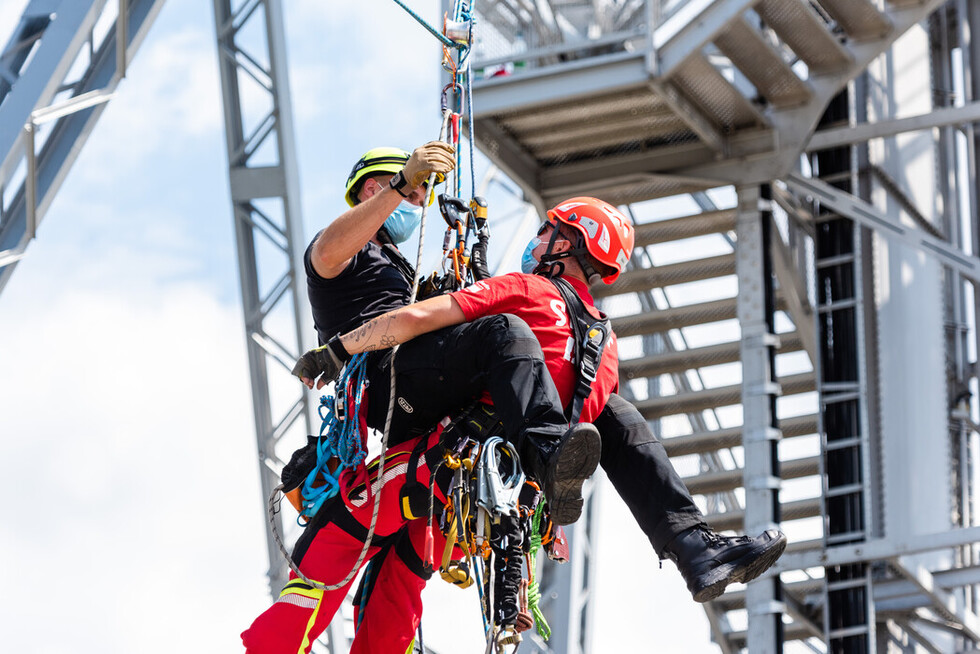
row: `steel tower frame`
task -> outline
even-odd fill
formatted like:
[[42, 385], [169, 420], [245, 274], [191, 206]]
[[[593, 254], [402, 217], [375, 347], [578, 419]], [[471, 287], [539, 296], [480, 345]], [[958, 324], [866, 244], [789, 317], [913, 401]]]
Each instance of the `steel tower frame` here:
[[[549, 2], [535, 4], [500, 0], [488, 4], [487, 20], [502, 36], [532, 24], [523, 47], [482, 63], [545, 62], [534, 70], [482, 81], [475, 88], [477, 135], [489, 156], [517, 181], [538, 210], [557, 195], [587, 191], [626, 204], [683, 191], [697, 195], [724, 182], [738, 185], [739, 205], [734, 226], [719, 220], [709, 230], [735, 231], [746, 252], [711, 262], [716, 272], [735, 271], [743, 288], [735, 308], [743, 320], [741, 399], [745, 418], [741, 427], [692, 434], [664, 443], [669, 452], [707, 452], [708, 438], [756, 450], [743, 467], [746, 508], [712, 516], [728, 527], [761, 526], [810, 514], [833, 524], [832, 511], [821, 508], [832, 495], [779, 505], [780, 481], [813, 470], [809, 461], [781, 467], [776, 443], [810, 428], [797, 418], [775, 422], [774, 397], [809, 388], [807, 379], [772, 378], [774, 349], [786, 350], [785, 335], [773, 340], [772, 314], [783, 310], [792, 316], [801, 346], [826, 343], [826, 332], [806, 320], [844, 307], [807, 307], [807, 291], [781, 253], [800, 258], [802, 245], [773, 230], [771, 209], [805, 230], [832, 211], [861, 236], [855, 273], [866, 272], [871, 233], [910, 245], [943, 264], [951, 333], [947, 341], [951, 386], [950, 445], [959, 452], [957, 514], [961, 528], [894, 541], [874, 531], [866, 513], [862, 543], [800, 544], [747, 593], [729, 593], [707, 610], [721, 650], [779, 651], [789, 638], [820, 635], [831, 651], [851, 651], [840, 634], [798, 599], [815, 580], [780, 584], [780, 572], [855, 566], [863, 571], [862, 634], [878, 632], [856, 651], [898, 647], [896, 637], [937, 652], [936, 629], [954, 632], [961, 648], [980, 640], [976, 587], [980, 582], [972, 492], [976, 404], [963, 391], [977, 388], [975, 364], [966, 353], [977, 345], [980, 230], [976, 222], [980, 45], [971, 39], [980, 27], [978, 3], [955, 0], [932, 22], [933, 78], [949, 94], [958, 82], [968, 103], [941, 98], [928, 114], [874, 121], [849, 108], [846, 123], [810, 134], [824, 111], [815, 98], [828, 98], [941, 2], [934, 0], [742, 0]], [[264, 492], [276, 480], [278, 442], [311, 417], [305, 396], [277, 405], [268, 388], [305, 343], [303, 294], [297, 291], [298, 196], [280, 0], [215, 1], [233, 204]], [[0, 290], [19, 260], [70, 167], [164, 2], [160, 0], [31, 0], [14, 37], [0, 55], [0, 187]], [[637, 84], [658, 97], [685, 135], [668, 148], [651, 147], [637, 156], [608, 150], [592, 159], [542, 169], [537, 152], [555, 144], [528, 140], [515, 116], [541, 100], [558, 104], [572, 87], [579, 102]], [[895, 182], [869, 164], [865, 143], [917, 130], [935, 130], [941, 195], [951, 208], [938, 231]], [[845, 147], [858, 183], [847, 190], [813, 177], [798, 155]], [[644, 334], [641, 324], [693, 319], [685, 306], [617, 320], [617, 332]], [[266, 90], [269, 103], [254, 122], [238, 93], [243, 79]], [[574, 640], [587, 652], [589, 639], [581, 588], [568, 595], [567, 621], [586, 627]], [[265, 239], [284, 257], [272, 279], [260, 278], [255, 245]], [[928, 570], [908, 555], [954, 548], [959, 557], [954, 568]], [[876, 473], [861, 454], [862, 490], [843, 482], [839, 490], [868, 507]], [[871, 184], [905, 209], [905, 222], [875, 206], [866, 191]], [[736, 633], [723, 623], [726, 610], [749, 606], [749, 630]], [[688, 480], [700, 489], [730, 488], [730, 471]], [[264, 44], [240, 40], [240, 27], [262, 20]], [[652, 421], [668, 412], [664, 398], [637, 402]], [[693, 392], [670, 401], [697, 415], [706, 402]], [[738, 55], [749, 46], [758, 58], [778, 57], [766, 72]], [[676, 265], [654, 271], [678, 279], [706, 278]], [[106, 34], [92, 34], [92, 25], [113, 9], [117, 18]], [[82, 51], [92, 54], [78, 79], [64, 78]], [[270, 544], [270, 582], [276, 586], [284, 573]], [[285, 312], [288, 334], [272, 334], [276, 312]], [[965, 183], [953, 172], [965, 147], [968, 169]], [[837, 254], [816, 260], [818, 270], [843, 263]], [[801, 24], [816, 44], [793, 40]], [[828, 476], [830, 449], [821, 455], [822, 478]], [[838, 386], [820, 388], [825, 407]], [[637, 270], [631, 280], [651, 279], [651, 271]], [[727, 304], [702, 308], [727, 316]], [[828, 587], [820, 611], [832, 612]], [[778, 209], [763, 196], [769, 184]], [[778, 616], [784, 612], [795, 620], [784, 627]], [[969, 64], [956, 73], [956, 54]], [[849, 87], [861, 97], [861, 78]], [[731, 392], [716, 388], [713, 402]], [[873, 404], [874, 388], [862, 391]], [[805, 66], [809, 76], [792, 79]], [[857, 325], [858, 337], [872, 328]], [[780, 288], [768, 289], [775, 274]]]
[[[119, 0], [115, 4], [102, 0], [30, 0], [12, 37], [0, 54], [0, 178], [0, 291], [14, 271], [81, 149], [126, 71], [126, 64], [136, 54], [165, 0]], [[111, 16], [112, 22], [104, 34], [95, 33], [94, 28], [103, 16]]]
[[[302, 260], [304, 248], [298, 169], [286, 50], [286, 37], [281, 0], [214, 0], [215, 27], [224, 111], [230, 187], [235, 230], [262, 493], [268, 499], [279, 484], [282, 465], [289, 452], [278, 452], [281, 443], [301, 444], [313, 433], [310, 394], [288, 377], [294, 361], [314, 342]], [[289, 571], [271, 530], [284, 534], [281, 514], [266, 523], [270, 589], [273, 596], [286, 584]], [[320, 641], [333, 653], [349, 648], [344, 615], [339, 612]], [[253, 101], [249, 107], [243, 102], [243, 89], [249, 85], [264, 93], [265, 105]], [[262, 259], [264, 276], [259, 273], [259, 254], [262, 242], [272, 246], [275, 262], [268, 255]], [[250, 41], [246, 35], [253, 24], [262, 38]], [[272, 393], [278, 375], [278, 394], [290, 388], [285, 399]]]

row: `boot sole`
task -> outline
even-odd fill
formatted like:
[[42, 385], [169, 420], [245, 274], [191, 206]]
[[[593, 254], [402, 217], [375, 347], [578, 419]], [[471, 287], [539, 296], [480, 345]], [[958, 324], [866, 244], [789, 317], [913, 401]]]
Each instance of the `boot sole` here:
[[584, 503], [582, 493], [582, 489], [586, 480], [593, 474], [598, 466], [601, 452], [601, 440], [598, 434], [592, 431], [583, 431], [572, 433], [562, 444], [559, 451], [553, 481], [551, 487], [552, 493], [547, 497], [551, 520], [556, 525], [570, 525], [577, 521], [581, 515]]
[[704, 603], [715, 599], [724, 593], [727, 586], [732, 583], [747, 583], [755, 579], [775, 563], [786, 548], [787, 540], [785, 534], [780, 534], [779, 538], [774, 539], [761, 551], [750, 552], [737, 560], [717, 567], [707, 576], [706, 585], [692, 595], [697, 603]]

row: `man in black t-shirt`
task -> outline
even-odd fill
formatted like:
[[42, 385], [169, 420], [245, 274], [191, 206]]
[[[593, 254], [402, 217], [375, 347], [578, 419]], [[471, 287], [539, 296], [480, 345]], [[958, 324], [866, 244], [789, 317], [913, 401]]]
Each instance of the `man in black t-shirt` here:
[[[468, 377], [474, 399], [483, 389], [491, 392], [502, 424], [513, 427], [515, 442], [527, 471], [546, 483], [550, 472], [587, 479], [599, 464], [599, 433], [590, 425], [568, 427], [561, 401], [545, 365], [539, 344], [530, 329], [514, 315], [491, 316], [450, 330], [431, 334], [401, 349], [397, 356], [398, 375], [412, 375], [414, 395], [398, 394], [387, 442], [392, 445], [431, 431], [440, 418], [464, 407], [452, 405], [441, 388], [444, 374], [433, 363], [437, 353]], [[308, 292], [320, 343], [351, 330], [380, 315], [408, 304], [416, 272], [397, 249], [397, 244], [407, 240], [418, 226], [426, 193], [425, 182], [434, 172], [437, 181], [454, 167], [453, 148], [437, 140], [418, 148], [411, 154], [396, 148], [375, 148], [367, 152], [353, 167], [344, 192], [350, 208], [316, 236], [305, 253]], [[384, 429], [390, 402], [390, 353], [373, 353], [368, 362], [367, 425], [380, 431]], [[558, 524], [571, 524], [580, 514], [581, 494], [565, 503], [562, 497], [552, 497], [552, 516]], [[561, 461], [583, 462], [571, 469]]]

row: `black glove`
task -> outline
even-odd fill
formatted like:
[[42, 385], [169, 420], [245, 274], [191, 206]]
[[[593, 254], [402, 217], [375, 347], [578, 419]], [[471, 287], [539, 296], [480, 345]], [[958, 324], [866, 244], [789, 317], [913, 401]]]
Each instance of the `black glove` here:
[[292, 369], [292, 374], [305, 382], [309, 388], [315, 380], [322, 375], [318, 388], [327, 383], [336, 379], [351, 356], [344, 348], [336, 335], [323, 346], [310, 350], [300, 357]]
[[308, 436], [308, 441], [305, 446], [294, 451], [289, 462], [282, 470], [281, 477], [284, 493], [293, 490], [301, 485], [317, 463], [317, 443], [320, 438], [313, 436]]

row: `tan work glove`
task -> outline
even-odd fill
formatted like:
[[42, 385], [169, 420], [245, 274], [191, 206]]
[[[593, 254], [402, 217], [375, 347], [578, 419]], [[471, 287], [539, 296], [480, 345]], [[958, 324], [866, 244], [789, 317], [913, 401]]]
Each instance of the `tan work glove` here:
[[417, 188], [427, 180], [431, 173], [443, 175], [453, 170], [455, 166], [455, 160], [453, 156], [455, 152], [453, 146], [441, 141], [433, 141], [415, 149], [401, 171], [402, 176], [410, 189]]

